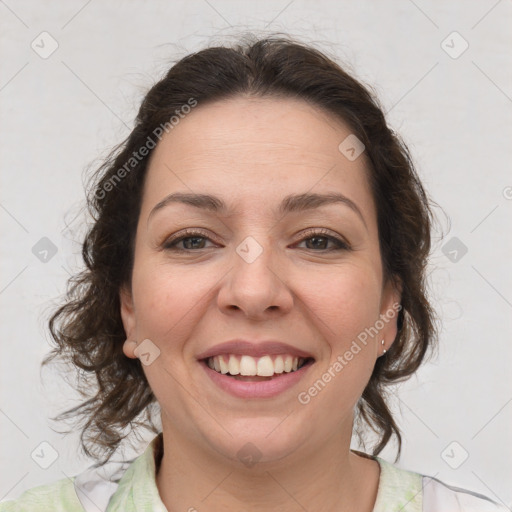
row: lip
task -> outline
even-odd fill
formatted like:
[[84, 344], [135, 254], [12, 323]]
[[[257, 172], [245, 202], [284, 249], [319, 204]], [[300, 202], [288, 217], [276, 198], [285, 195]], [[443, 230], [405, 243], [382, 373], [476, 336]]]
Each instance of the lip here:
[[293, 372], [279, 374], [270, 380], [260, 381], [241, 381], [218, 372], [212, 369], [207, 365], [206, 360], [201, 360], [200, 364], [210, 379], [219, 387], [224, 391], [238, 398], [270, 398], [278, 395], [291, 388], [299, 382], [306, 374], [315, 361], [311, 360], [299, 369]]
[[273, 340], [269, 340], [260, 342], [237, 339], [225, 342], [211, 347], [197, 356], [197, 360], [203, 360], [214, 356], [227, 354], [244, 355], [248, 355], [252, 357], [261, 357], [268, 355], [288, 354], [296, 357], [309, 358], [314, 358], [311, 354], [286, 343]]

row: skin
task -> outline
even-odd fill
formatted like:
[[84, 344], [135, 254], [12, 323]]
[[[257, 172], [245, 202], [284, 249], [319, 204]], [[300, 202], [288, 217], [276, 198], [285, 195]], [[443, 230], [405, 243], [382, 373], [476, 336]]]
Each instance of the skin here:
[[[127, 357], [135, 358], [136, 343], [149, 338], [161, 353], [144, 371], [162, 410], [164, 453], [156, 484], [167, 510], [252, 511], [372, 511], [376, 499], [380, 470], [377, 462], [349, 451], [355, 407], [370, 377], [376, 360], [394, 342], [397, 332], [395, 315], [306, 406], [297, 401], [298, 392], [305, 391], [348, 349], [361, 331], [371, 326], [400, 300], [400, 291], [383, 279], [375, 205], [368, 185], [365, 155], [349, 162], [337, 147], [351, 132], [349, 126], [301, 100], [268, 98], [238, 97], [197, 107], [160, 141], [151, 156], [136, 235], [135, 258], [131, 287], [121, 289], [121, 313], [127, 337], [123, 350]], [[243, 399], [230, 396], [213, 384], [195, 357], [213, 345], [235, 338], [281, 340], [315, 355], [315, 363], [298, 385], [271, 399]], [[274, 211], [286, 195], [305, 193], [342, 193], [358, 205], [364, 221], [349, 207], [339, 203], [281, 216]], [[155, 205], [172, 192], [210, 193], [224, 200], [230, 209], [222, 215], [175, 202], [148, 217]], [[207, 237], [191, 245], [177, 244], [182, 251], [161, 248], [170, 236], [187, 228], [201, 228]], [[349, 244], [351, 250], [331, 250], [337, 243], [303, 237], [305, 228], [323, 228]], [[264, 248], [262, 254], [249, 265], [234, 249], [250, 235]], [[258, 448], [262, 458], [250, 468], [241, 462], [236, 454], [249, 441]]]

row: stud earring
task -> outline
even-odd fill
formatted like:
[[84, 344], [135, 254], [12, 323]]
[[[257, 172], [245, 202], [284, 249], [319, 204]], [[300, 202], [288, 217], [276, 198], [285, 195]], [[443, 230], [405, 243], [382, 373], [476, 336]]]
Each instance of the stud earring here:
[[[384, 338], [381, 343], [384, 347], [385, 342]], [[386, 349], [383, 349], [383, 355], [387, 352]]]

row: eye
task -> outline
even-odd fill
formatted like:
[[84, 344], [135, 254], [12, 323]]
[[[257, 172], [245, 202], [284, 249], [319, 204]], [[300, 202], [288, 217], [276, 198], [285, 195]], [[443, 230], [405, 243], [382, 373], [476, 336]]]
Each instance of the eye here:
[[[205, 242], [209, 240], [211, 241], [205, 232], [191, 229], [181, 232], [165, 241], [163, 245], [162, 244], [163, 249], [177, 251], [190, 251], [200, 249], [205, 249]], [[183, 247], [178, 247], [178, 244], [183, 244]]]
[[[323, 229], [311, 229], [306, 232], [300, 243], [306, 242], [306, 249], [310, 249], [319, 252], [318, 250], [325, 252], [345, 250], [351, 250], [350, 246], [342, 239], [336, 236], [332, 235], [330, 231]], [[329, 243], [333, 243], [334, 247], [328, 248]]]
[[[351, 250], [350, 246], [340, 238], [331, 234], [330, 230], [320, 229], [311, 229], [302, 234], [305, 235], [298, 244], [306, 243], [305, 249], [312, 250], [315, 252], [325, 252], [347, 250]], [[208, 248], [205, 244], [212, 239], [205, 232], [195, 229], [191, 229], [180, 232], [166, 240], [162, 246], [164, 250], [179, 251], [185, 252], [204, 249]], [[178, 244], [182, 244], [181, 248]]]

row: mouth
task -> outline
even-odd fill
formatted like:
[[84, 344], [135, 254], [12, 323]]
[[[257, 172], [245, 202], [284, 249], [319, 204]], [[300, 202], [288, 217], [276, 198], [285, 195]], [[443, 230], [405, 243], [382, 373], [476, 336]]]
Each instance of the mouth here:
[[240, 339], [234, 339], [210, 347], [196, 356], [197, 360], [212, 384], [218, 389], [239, 398], [253, 398], [258, 399], [274, 397], [297, 385], [304, 377], [315, 362], [313, 355], [301, 348], [278, 340], [252, 341]]
[[268, 381], [279, 377], [280, 376], [293, 373], [314, 362], [313, 357], [298, 357], [290, 354], [266, 355], [259, 357], [253, 357], [248, 355], [228, 354], [209, 357], [202, 360], [210, 369], [220, 374], [240, 381], [251, 382]]
[[305, 376], [316, 360], [311, 357], [300, 357], [289, 354], [269, 354], [258, 357], [236, 354], [222, 354], [201, 359], [199, 362], [207, 375], [216, 388], [237, 398], [250, 399], [266, 399], [275, 397], [296, 386]]

